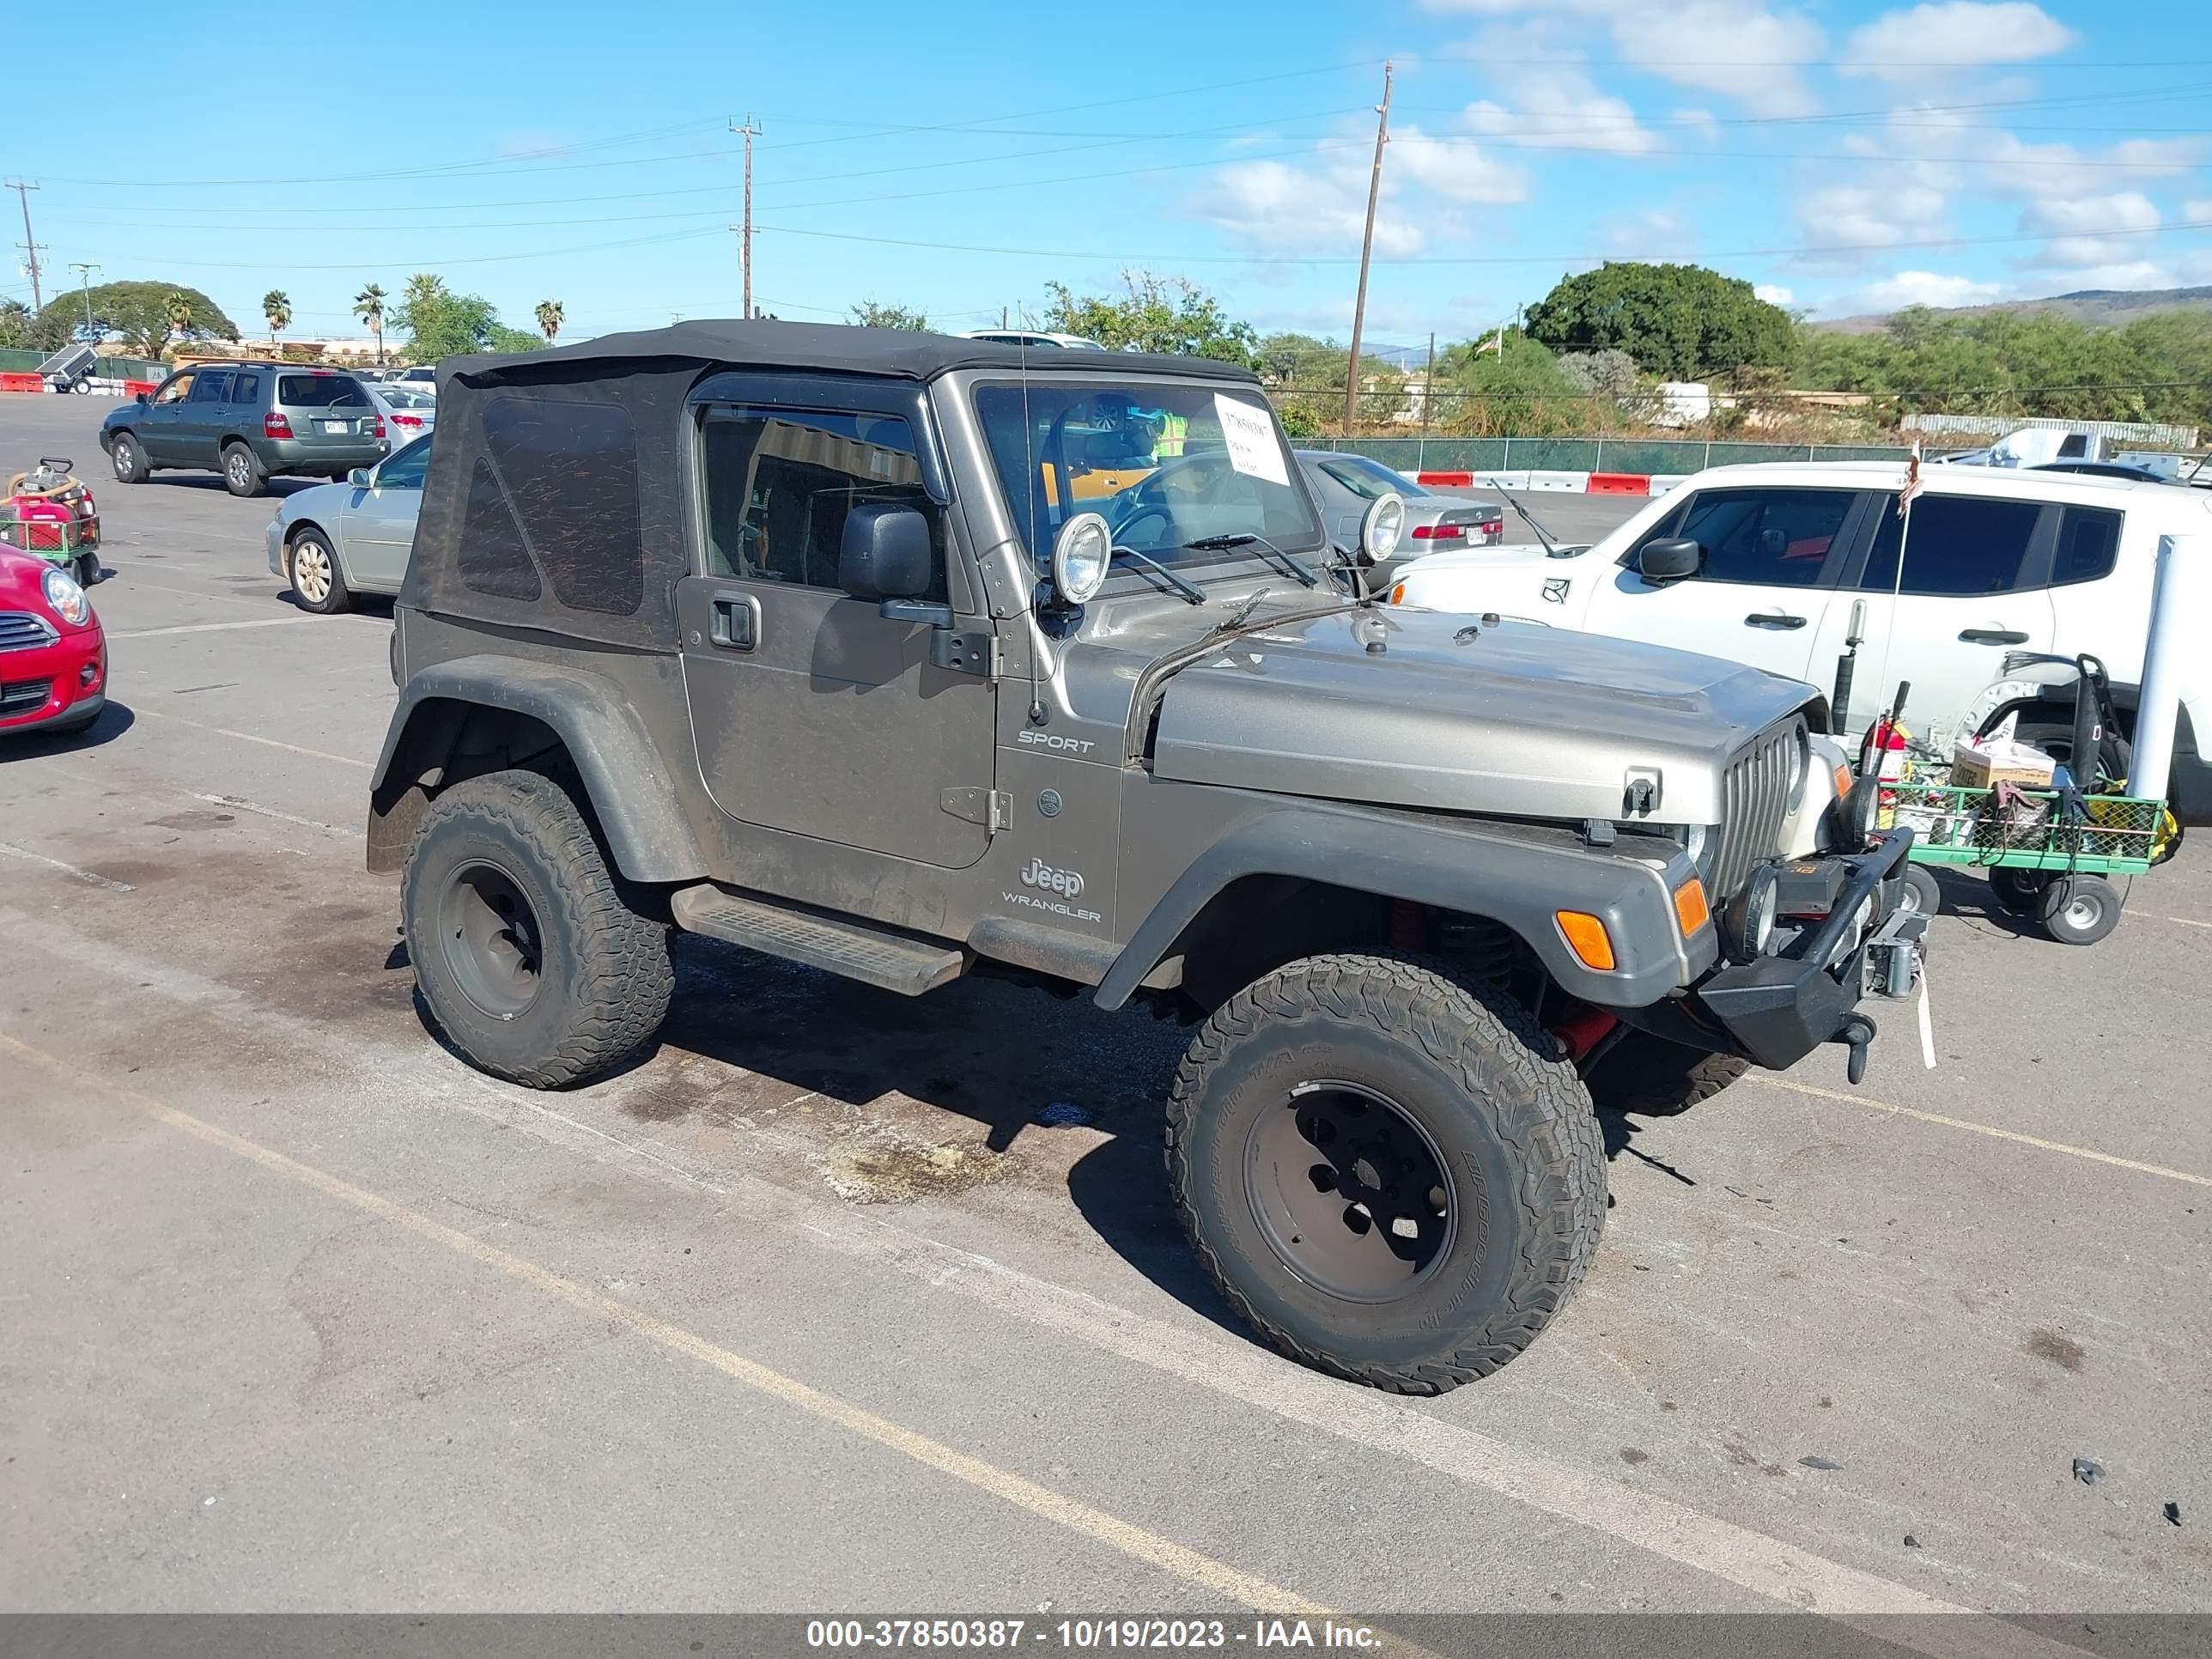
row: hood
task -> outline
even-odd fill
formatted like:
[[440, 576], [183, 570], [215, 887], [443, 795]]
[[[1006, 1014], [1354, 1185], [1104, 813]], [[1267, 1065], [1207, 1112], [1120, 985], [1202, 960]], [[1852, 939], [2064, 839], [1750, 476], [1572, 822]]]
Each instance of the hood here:
[[289, 523], [303, 517], [325, 520], [348, 502], [357, 489], [349, 483], [325, 482], [287, 494], [278, 504], [275, 516], [279, 522]]
[[1154, 775], [1164, 779], [1420, 808], [1564, 820], [1625, 818], [1631, 777], [1654, 781], [1659, 798], [1647, 821], [1684, 825], [1723, 823], [1720, 779], [1727, 760], [1759, 732], [1818, 698], [1811, 686], [1696, 653], [1510, 621], [1486, 627], [1465, 617], [1378, 606], [1243, 635], [1181, 670], [1165, 686], [1153, 751]]

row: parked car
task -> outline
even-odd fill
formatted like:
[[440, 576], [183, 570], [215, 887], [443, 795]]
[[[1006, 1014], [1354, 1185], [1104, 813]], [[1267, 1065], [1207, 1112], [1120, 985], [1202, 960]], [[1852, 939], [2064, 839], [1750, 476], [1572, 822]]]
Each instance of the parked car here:
[[437, 386], [434, 365], [416, 365], [387, 371], [386, 378], [388, 383], [419, 391], [435, 398]]
[[1426, 487], [1370, 458], [1344, 452], [1300, 450], [1295, 454], [1321, 508], [1324, 525], [1338, 545], [1355, 545], [1361, 518], [1372, 501], [1393, 491], [1405, 500], [1407, 532], [1397, 558], [1374, 572], [1370, 580], [1379, 588], [1407, 562], [1435, 551], [1498, 545], [1504, 540], [1504, 508], [1498, 502]]
[[88, 595], [69, 572], [36, 556], [0, 547], [0, 733], [76, 732], [89, 726], [105, 708], [107, 666], [103, 632]]
[[[549, 1089], [600, 1076], [650, 1041], [671, 1002], [674, 928], [913, 996], [985, 972], [1121, 1010], [1134, 999], [1196, 1028], [1164, 1114], [1173, 1201], [1224, 1299], [1288, 1356], [1367, 1385], [1431, 1395], [1493, 1371], [1532, 1342], [1589, 1266], [1606, 1214], [1606, 1150], [1595, 1105], [1679, 1111], [1758, 1064], [1788, 1066], [1827, 1041], [1848, 1047], [1855, 1080], [1875, 1034], [1860, 1000], [1911, 994], [1925, 919], [1903, 896], [1909, 832], [1875, 833], [1877, 791], [1808, 727], [1814, 688], [1684, 652], [1387, 608], [1352, 591], [1256, 377], [1219, 362], [1128, 354], [1061, 359], [983, 341], [810, 325], [700, 322], [473, 365], [449, 383], [392, 645], [398, 702], [368, 793], [368, 866], [392, 875], [422, 1004], [455, 1052], [496, 1077]], [[1172, 454], [1126, 540], [1072, 487], [1103, 410], [1158, 411]], [[1387, 558], [1401, 538], [1402, 501], [1371, 502], [1358, 550]], [[1023, 1011], [1020, 1042], [1054, 1042], [1048, 1018]]]
[[305, 609], [329, 615], [347, 609], [356, 593], [397, 594], [406, 573], [433, 439], [427, 434], [403, 446], [373, 468], [357, 470], [343, 483], [320, 485], [285, 496], [264, 534], [269, 568], [287, 580], [297, 602]]
[[367, 387], [372, 402], [386, 421], [389, 438], [395, 448], [434, 429], [437, 402], [434, 395], [410, 386], [372, 383]]
[[[1877, 715], [1898, 679], [1911, 682], [1906, 725], [1943, 749], [2020, 711], [2020, 736], [2064, 760], [2071, 755], [2071, 694], [1991, 698], [2025, 657], [2095, 655], [2112, 672], [2127, 736], [2143, 660], [2156, 550], [2163, 534], [2212, 534], [2212, 497], [2163, 483], [2133, 483], [2029, 468], [1927, 468], [1915, 503], [1899, 584], [1902, 469], [1893, 462], [1726, 466], [1696, 475], [1586, 550], [1433, 556], [1403, 568], [1394, 593], [1401, 605], [1459, 612], [1492, 612], [1705, 653], [1826, 685], [1856, 627], [1862, 640], [1850, 708], [1832, 713], [1836, 730], [1856, 735]], [[2185, 824], [2212, 823], [2212, 769], [2198, 744], [2212, 729], [2212, 665], [2187, 685], [2167, 793]]]
[[1032, 349], [1105, 350], [1109, 349], [1096, 340], [1067, 333], [1020, 330], [984, 330], [969, 331], [961, 337]]
[[353, 467], [375, 465], [386, 451], [387, 429], [365, 386], [350, 372], [251, 362], [205, 363], [179, 369], [151, 394], [141, 394], [107, 414], [98, 437], [119, 482], [143, 483], [154, 471], [177, 468], [217, 471], [232, 495], [259, 496], [272, 476], [344, 477]]
[[2029, 471], [2058, 472], [2139, 483], [2171, 483], [2179, 481], [2142, 466], [2114, 461], [2087, 461], [2069, 460], [2039, 463]]

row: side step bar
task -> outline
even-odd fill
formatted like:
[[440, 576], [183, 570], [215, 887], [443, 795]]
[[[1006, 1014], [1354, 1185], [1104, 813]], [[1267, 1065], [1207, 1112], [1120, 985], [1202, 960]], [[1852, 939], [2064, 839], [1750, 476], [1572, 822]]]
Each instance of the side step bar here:
[[960, 949], [727, 891], [708, 883], [678, 890], [671, 901], [676, 923], [686, 930], [908, 995], [919, 995], [961, 975], [966, 963]]

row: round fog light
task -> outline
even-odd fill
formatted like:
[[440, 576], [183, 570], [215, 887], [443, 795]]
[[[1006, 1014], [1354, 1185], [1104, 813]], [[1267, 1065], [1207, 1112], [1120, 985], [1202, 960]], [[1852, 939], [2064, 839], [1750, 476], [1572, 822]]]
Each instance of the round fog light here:
[[1772, 941], [1778, 917], [1778, 878], [1775, 866], [1765, 863], [1753, 869], [1744, 890], [1729, 907], [1727, 932], [1731, 955], [1740, 963], [1751, 963], [1766, 954]]

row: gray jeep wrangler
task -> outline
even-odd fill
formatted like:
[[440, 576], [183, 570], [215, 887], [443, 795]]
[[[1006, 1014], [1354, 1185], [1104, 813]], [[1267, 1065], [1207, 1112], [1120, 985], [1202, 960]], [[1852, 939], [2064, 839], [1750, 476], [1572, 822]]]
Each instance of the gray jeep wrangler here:
[[531, 355], [453, 362], [392, 650], [401, 695], [371, 789], [368, 865], [402, 874], [402, 916], [421, 998], [460, 1054], [494, 1076], [551, 1089], [599, 1076], [650, 1041], [672, 999], [672, 927], [915, 995], [972, 972], [1012, 976], [1117, 1008], [1139, 1000], [1196, 1028], [1166, 1098], [1167, 1176], [1197, 1254], [1233, 1306], [1284, 1352], [1343, 1376], [1407, 1393], [1443, 1391], [1506, 1364], [1561, 1307], [1590, 1263], [1607, 1204], [1598, 1108], [1669, 1113], [1831, 1041], [1847, 1044], [1855, 1081], [1874, 1032], [1862, 996], [1911, 994], [1923, 920], [1905, 897], [1905, 833], [1875, 835], [1874, 785], [1852, 781], [1813, 688], [1707, 659], [1500, 618], [1407, 611], [1369, 602], [1361, 566], [1392, 553], [1403, 504], [1376, 501], [1355, 549], [1334, 548], [1255, 379], [1210, 362], [780, 323], [691, 323]]

